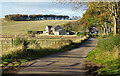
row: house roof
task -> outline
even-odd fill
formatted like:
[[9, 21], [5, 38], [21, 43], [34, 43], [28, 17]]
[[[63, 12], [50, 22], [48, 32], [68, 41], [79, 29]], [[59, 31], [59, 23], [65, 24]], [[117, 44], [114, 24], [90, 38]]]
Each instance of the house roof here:
[[[54, 28], [60, 25], [54, 25], [51, 27]], [[60, 26], [60, 27], [61, 27], [62, 26]]]
[[48, 28], [51, 28], [53, 26], [48, 26]]
[[[62, 27], [59, 25], [54, 25], [52, 26], [47, 26], [48, 28], [53, 29], [57, 27], [58, 26]], [[60, 28], [59, 29], [54, 31], [58, 32], [62, 30], [64, 29]]]
[[64, 29], [58, 29], [57, 32], [61, 31], [62, 30]]

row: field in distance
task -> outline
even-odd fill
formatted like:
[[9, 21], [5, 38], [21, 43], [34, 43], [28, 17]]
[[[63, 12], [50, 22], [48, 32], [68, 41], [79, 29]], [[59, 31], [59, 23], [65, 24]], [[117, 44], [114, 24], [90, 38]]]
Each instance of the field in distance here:
[[65, 24], [69, 22], [75, 21], [77, 20], [46, 20], [32, 21], [7, 21], [3, 20], [2, 23], [2, 33], [5, 34], [9, 34], [7, 33], [12, 34], [21, 34], [19, 33], [26, 34], [27, 32], [27, 31], [32, 30], [41, 31], [39, 30], [44, 30], [47, 24], [48, 25], [60, 25]]

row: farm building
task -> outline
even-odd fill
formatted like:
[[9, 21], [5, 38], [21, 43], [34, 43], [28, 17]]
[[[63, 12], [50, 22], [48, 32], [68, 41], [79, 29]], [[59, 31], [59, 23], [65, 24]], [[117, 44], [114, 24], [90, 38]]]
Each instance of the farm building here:
[[56, 26], [46, 26], [45, 31], [43, 31], [43, 34], [46, 35], [67, 35], [67, 33], [64, 29], [60, 28], [62, 27], [58, 25]]
[[99, 32], [97, 28], [93, 26], [92, 25], [89, 29], [89, 33], [94, 33], [98, 34]]

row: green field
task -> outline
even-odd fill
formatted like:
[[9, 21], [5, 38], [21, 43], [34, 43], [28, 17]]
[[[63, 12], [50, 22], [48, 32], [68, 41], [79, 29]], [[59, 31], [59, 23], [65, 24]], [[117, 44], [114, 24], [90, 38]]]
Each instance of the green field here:
[[4, 21], [6, 20], [2, 21], [2, 33], [5, 34], [9, 34], [7, 33], [12, 34], [22, 34], [20, 33], [25, 34], [28, 32], [26, 31], [32, 30], [41, 31], [39, 30], [44, 30], [47, 24], [48, 25], [60, 25], [65, 24], [69, 22], [75, 21], [77, 20], [48, 20], [34, 21]]

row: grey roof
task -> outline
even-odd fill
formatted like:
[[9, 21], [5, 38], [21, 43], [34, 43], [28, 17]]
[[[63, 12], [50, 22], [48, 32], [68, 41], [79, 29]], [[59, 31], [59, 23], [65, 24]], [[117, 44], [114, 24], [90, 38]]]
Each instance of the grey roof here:
[[64, 29], [57, 29], [59, 30], [55, 30], [58, 32]]
[[55, 28], [56, 27], [60, 25], [53, 25], [52, 28]]
[[53, 26], [48, 26], [48, 28], [51, 28]]

